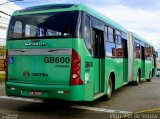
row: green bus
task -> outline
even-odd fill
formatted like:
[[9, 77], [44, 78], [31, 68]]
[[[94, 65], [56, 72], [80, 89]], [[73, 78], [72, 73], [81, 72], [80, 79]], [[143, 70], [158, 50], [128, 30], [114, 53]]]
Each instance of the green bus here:
[[155, 74], [155, 52], [153, 46], [142, 38], [135, 34], [130, 32], [112, 20], [104, 16], [92, 9], [80, 4], [54, 4], [52, 5], [46, 5], [31, 7], [14, 12], [11, 18], [8, 30], [6, 52], [6, 80], [5, 85], [6, 95], [11, 96], [28, 97], [48, 99], [57, 99], [71, 101], [92, 101], [103, 96], [106, 100], [110, 99], [113, 91], [131, 82], [135, 85], [138, 85], [140, 80], [144, 80], [151, 81], [151, 79]]

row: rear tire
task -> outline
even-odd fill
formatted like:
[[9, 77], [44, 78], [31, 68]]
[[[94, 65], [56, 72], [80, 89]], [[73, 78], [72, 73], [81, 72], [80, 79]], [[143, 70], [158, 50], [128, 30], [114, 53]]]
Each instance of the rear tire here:
[[151, 79], [148, 79], [145, 81], [150, 82], [151, 82]]
[[111, 79], [111, 77], [108, 82], [108, 89], [107, 93], [104, 97], [106, 101], [111, 99], [112, 94], [113, 90], [113, 83]]

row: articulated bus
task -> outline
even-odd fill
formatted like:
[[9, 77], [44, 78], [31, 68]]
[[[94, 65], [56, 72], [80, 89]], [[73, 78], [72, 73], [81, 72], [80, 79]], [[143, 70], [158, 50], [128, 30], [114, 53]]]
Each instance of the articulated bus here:
[[6, 63], [5, 67], [6, 71], [5, 88], [7, 96], [12, 96], [27, 97], [47, 99], [57, 99], [71, 101], [93, 101], [103, 96], [106, 100], [110, 99], [113, 92], [119, 88], [131, 82], [135, 85], [138, 85], [141, 80], [151, 81], [151, 79], [155, 74], [155, 52], [153, 46], [138, 35], [130, 32], [112, 20], [104, 16], [92, 9], [80, 4], [56, 4], [52, 5], [45, 5], [32, 7], [17, 11], [14, 12], [11, 18], [8, 30], [7, 41]]

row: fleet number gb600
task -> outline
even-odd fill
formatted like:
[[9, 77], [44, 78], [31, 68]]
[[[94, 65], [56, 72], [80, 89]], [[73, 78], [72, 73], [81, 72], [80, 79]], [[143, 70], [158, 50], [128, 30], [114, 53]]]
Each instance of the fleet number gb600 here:
[[68, 57], [45, 57], [44, 60], [45, 63], [63, 63], [61, 64], [66, 63], [68, 64], [70, 62], [70, 58]]

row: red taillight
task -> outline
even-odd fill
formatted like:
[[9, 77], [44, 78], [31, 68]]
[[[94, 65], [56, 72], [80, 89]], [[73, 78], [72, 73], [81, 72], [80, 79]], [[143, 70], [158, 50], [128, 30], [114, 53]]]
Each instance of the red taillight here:
[[8, 51], [6, 51], [5, 62], [5, 81], [8, 81]]
[[77, 52], [76, 51], [72, 49], [72, 65], [71, 72], [70, 85], [79, 85], [83, 84], [83, 82], [80, 77], [81, 63], [81, 59]]

